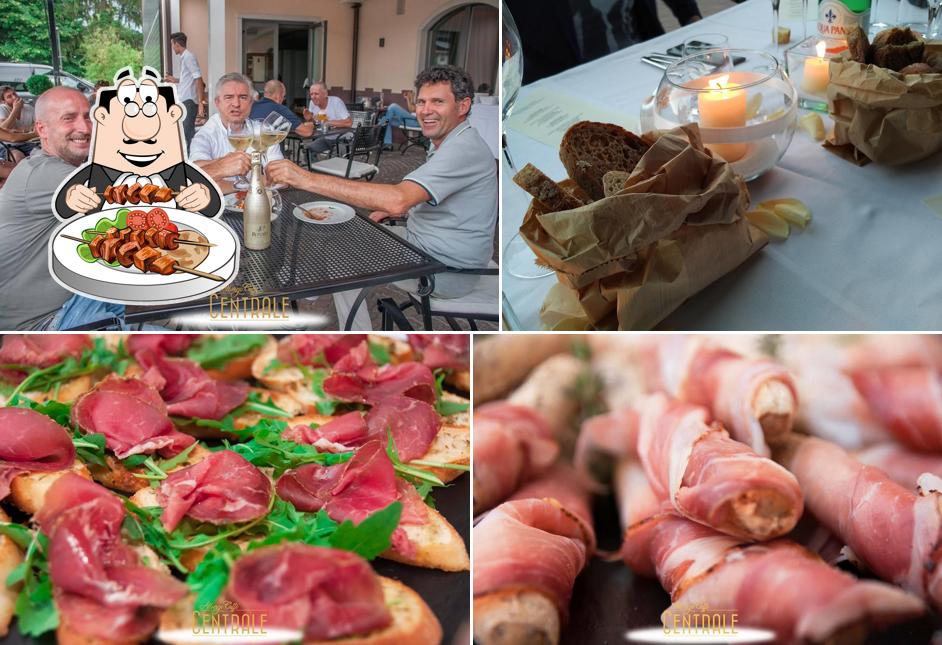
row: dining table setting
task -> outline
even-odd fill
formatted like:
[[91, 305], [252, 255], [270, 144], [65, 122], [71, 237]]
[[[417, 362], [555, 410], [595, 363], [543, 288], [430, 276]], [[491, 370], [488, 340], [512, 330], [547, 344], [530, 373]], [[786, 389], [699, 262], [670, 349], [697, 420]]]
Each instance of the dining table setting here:
[[834, 28], [829, 7], [804, 9], [797, 21], [780, 18], [778, 1], [747, 0], [687, 26], [521, 87], [523, 61], [513, 19], [504, 18], [502, 200], [503, 311], [505, 324], [513, 330], [703, 329], [726, 330], [932, 329], [942, 317], [942, 259], [929, 242], [942, 236], [942, 39], [936, 1], [921, 24], [903, 18], [902, 3], [881, 0], [870, 16], [890, 17], [882, 24]]

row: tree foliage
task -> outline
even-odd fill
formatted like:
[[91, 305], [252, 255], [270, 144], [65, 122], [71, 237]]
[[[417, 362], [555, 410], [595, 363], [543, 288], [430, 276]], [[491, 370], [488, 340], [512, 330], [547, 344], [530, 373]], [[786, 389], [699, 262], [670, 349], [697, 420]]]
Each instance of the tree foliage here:
[[132, 66], [136, 74], [141, 69], [143, 54], [141, 47], [133, 47], [117, 36], [118, 30], [112, 25], [105, 25], [92, 28], [82, 43], [81, 48], [84, 59], [84, 76], [92, 81], [101, 80], [111, 81], [116, 71], [126, 66]]
[[38, 96], [53, 86], [52, 81], [48, 75], [42, 74], [36, 74], [31, 76], [26, 80], [25, 85], [28, 91], [35, 96]]
[[[141, 0], [55, 0], [55, 15], [59, 38], [62, 67], [65, 71], [94, 80], [102, 77], [110, 81], [111, 75], [103, 77], [97, 74], [103, 67], [117, 69], [121, 67], [118, 61], [127, 60], [129, 50], [140, 52], [144, 43], [141, 28]], [[48, 64], [52, 63], [45, 0], [0, 0], [0, 59], [21, 62]], [[108, 63], [103, 55], [96, 51], [94, 56], [88, 56], [92, 50], [88, 42], [95, 38], [100, 46], [104, 35], [113, 39], [105, 49], [107, 54], [115, 57], [115, 61]]]

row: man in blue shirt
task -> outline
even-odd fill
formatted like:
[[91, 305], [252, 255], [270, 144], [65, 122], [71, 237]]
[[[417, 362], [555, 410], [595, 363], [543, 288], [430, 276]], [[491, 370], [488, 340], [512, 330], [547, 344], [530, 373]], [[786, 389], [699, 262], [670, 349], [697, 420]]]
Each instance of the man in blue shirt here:
[[253, 104], [250, 114], [251, 119], [263, 120], [273, 111], [277, 112], [291, 123], [291, 131], [305, 137], [309, 136], [313, 133], [314, 123], [302, 123], [302, 119], [282, 103], [286, 93], [285, 85], [280, 80], [272, 79], [267, 82], [264, 87], [264, 95]]

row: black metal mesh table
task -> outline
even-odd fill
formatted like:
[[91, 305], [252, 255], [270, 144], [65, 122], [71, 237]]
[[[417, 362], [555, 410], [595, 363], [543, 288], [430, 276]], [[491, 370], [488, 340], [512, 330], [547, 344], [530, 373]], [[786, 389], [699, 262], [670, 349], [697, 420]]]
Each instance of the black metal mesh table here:
[[[285, 190], [280, 192], [284, 203], [279, 217], [272, 222], [272, 244], [263, 252], [241, 248], [239, 272], [231, 287], [240, 287], [258, 296], [287, 297], [292, 300], [428, 276], [443, 271], [445, 266], [382, 226], [369, 220], [365, 211], [358, 211], [357, 216], [343, 223], [328, 225], [302, 222], [291, 214], [296, 204], [325, 199], [307, 191]], [[192, 301], [165, 305], [127, 308], [126, 322], [133, 323], [168, 317], [175, 314], [210, 309], [208, 297]], [[242, 240], [242, 214], [227, 211], [222, 218]]]

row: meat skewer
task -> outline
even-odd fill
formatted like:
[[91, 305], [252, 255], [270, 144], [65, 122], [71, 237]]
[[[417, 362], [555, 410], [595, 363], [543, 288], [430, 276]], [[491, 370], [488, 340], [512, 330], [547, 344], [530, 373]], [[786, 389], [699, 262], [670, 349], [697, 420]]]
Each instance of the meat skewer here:
[[103, 234], [94, 229], [87, 229], [82, 233], [92, 232], [107, 239], [112, 238], [120, 239], [124, 242], [135, 241], [142, 247], [149, 246], [166, 250], [176, 250], [178, 244], [184, 244], [209, 248], [215, 246], [211, 243], [181, 239], [177, 231], [163, 230], [152, 227], [145, 230], [135, 230], [128, 227], [121, 229], [112, 226]]
[[142, 248], [134, 241], [122, 242], [120, 238], [105, 238], [100, 235], [90, 242], [83, 239], [67, 235], [61, 234], [61, 237], [88, 245], [94, 257], [110, 262], [116, 261], [126, 268], [133, 265], [143, 272], [152, 272], [167, 276], [178, 271], [221, 282], [225, 279], [218, 275], [184, 267], [170, 256], [161, 254], [154, 247], [147, 246]]
[[180, 191], [174, 191], [168, 187], [159, 187], [153, 184], [147, 184], [143, 185], [136, 183], [132, 185], [107, 186], [102, 192], [96, 194], [101, 195], [109, 204], [126, 203], [137, 204], [141, 203], [150, 204], [157, 202], [166, 202], [178, 195]]

